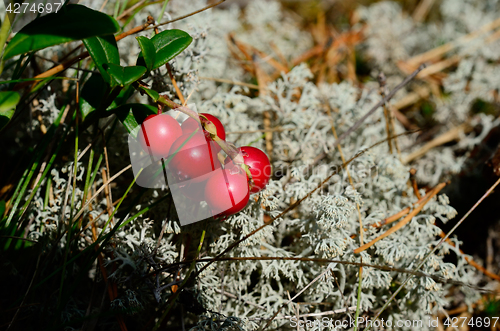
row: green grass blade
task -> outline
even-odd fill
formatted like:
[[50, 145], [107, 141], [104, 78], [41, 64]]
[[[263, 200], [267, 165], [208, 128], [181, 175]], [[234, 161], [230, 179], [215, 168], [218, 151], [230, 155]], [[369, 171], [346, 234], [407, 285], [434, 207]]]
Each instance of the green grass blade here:
[[140, 216], [151, 209], [153, 207], [163, 201], [170, 196], [170, 193], [167, 194], [148, 206], [143, 209], [134, 215], [130, 217], [120, 225], [118, 229], [120, 229]]
[[82, 205], [84, 205], [86, 201], [88, 193], [88, 190], [90, 186], [90, 179], [91, 173], [90, 169], [92, 169], [93, 160], [94, 156], [94, 150], [95, 149], [91, 148], [88, 162], [86, 175], [84, 189], [84, 193], [82, 201]]
[[132, 187], [144, 169], [145, 168], [141, 168], [132, 182], [129, 186], [124, 194], [120, 200], [118, 204], [109, 217], [107, 221], [102, 229], [100, 236], [104, 233], [107, 227], [113, 218], [114, 215], [119, 208], [123, 201], [127, 195], [129, 191]]
[[[65, 131], [59, 142], [58, 146], [57, 146], [55, 151], [52, 155], [45, 168], [39, 180], [36, 185], [33, 189], [30, 195], [27, 200], [23, 206], [19, 217], [22, 218], [33, 198], [36, 193], [41, 185], [41, 184], [43, 180], [47, 175], [51, 168], [63, 144], [68, 132], [66, 131]], [[47, 190], [44, 203], [44, 210], [46, 206], [46, 200], [48, 203], [48, 188]]]
[[161, 22], [162, 19], [166, 9], [167, 3], [168, 5], [169, 0], [165, 0], [162, 8], [157, 20], [157, 22]]

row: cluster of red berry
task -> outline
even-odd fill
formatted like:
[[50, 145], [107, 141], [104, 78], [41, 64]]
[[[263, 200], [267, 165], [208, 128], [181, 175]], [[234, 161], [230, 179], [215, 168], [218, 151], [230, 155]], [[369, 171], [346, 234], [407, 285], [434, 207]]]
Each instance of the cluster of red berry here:
[[[206, 201], [211, 209], [217, 217], [229, 216], [242, 210], [248, 203], [250, 193], [256, 193], [262, 190], [268, 183], [271, 175], [271, 166], [267, 155], [259, 149], [251, 146], [244, 146], [232, 153], [228, 153], [233, 147], [225, 142], [226, 136], [225, 130], [219, 119], [212, 115], [205, 113], [200, 113], [200, 123], [191, 117], [184, 121], [181, 126], [173, 117], [166, 115], [149, 115], [142, 124], [138, 136], [139, 142], [144, 151], [158, 159], [169, 157], [168, 169], [172, 177], [179, 183], [188, 183], [182, 192], [188, 198], [195, 201]], [[236, 155], [242, 155], [244, 164], [236, 160]], [[221, 145], [225, 147], [226, 157], [222, 156]], [[216, 128], [212, 133], [208, 132], [207, 127]], [[227, 200], [228, 195], [231, 202], [228, 206]], [[204, 134], [199, 134], [200, 128]]]

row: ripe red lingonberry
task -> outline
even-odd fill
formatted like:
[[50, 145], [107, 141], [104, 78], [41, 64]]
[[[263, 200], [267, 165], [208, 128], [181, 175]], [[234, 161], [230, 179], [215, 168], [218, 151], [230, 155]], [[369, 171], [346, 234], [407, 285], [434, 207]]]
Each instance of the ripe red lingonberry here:
[[[225, 130], [222, 124], [218, 118], [210, 114], [206, 113], [199, 113], [204, 116], [211, 122], [215, 125], [217, 131], [217, 135], [221, 140], [225, 140], [226, 136]], [[181, 126], [183, 134], [192, 133], [195, 129], [200, 127], [200, 125], [194, 118], [189, 118], [183, 122]], [[210, 133], [203, 129], [203, 132], [206, 138], [207, 142], [213, 141], [211, 137]], [[220, 146], [217, 144], [215, 144], [217, 151], [220, 151]]]
[[[269, 159], [265, 153], [261, 150], [257, 148], [249, 146], [243, 146], [239, 148], [243, 158], [244, 162], [249, 168], [254, 184], [250, 192], [255, 194], [265, 188], [269, 181], [271, 176], [271, 165]], [[230, 166], [231, 166], [231, 160], [228, 156], [224, 162]]]
[[182, 130], [178, 122], [172, 117], [166, 114], [162, 114], [158, 115], [154, 114], [155, 115], [149, 115], [143, 122], [139, 131], [138, 130], [137, 138], [143, 150], [157, 158], [167, 158], [170, 148], [174, 141], [182, 135]]
[[213, 172], [211, 172], [194, 179], [180, 184], [176, 189], [184, 196], [196, 202], [205, 201], [205, 190], [206, 184], [208, 180], [211, 176]]
[[247, 176], [242, 170], [232, 169], [223, 169], [213, 174], [208, 180], [205, 187], [205, 200], [211, 209], [213, 214], [217, 216], [228, 216], [236, 213], [242, 210], [247, 204], [249, 200], [249, 192]]
[[182, 181], [189, 180], [193, 180], [215, 170], [222, 167], [217, 157], [217, 153], [214, 147], [214, 142], [208, 143], [200, 132], [194, 133], [192, 132], [181, 136], [171, 145], [170, 154], [173, 156], [168, 165], [169, 169], [176, 180]]

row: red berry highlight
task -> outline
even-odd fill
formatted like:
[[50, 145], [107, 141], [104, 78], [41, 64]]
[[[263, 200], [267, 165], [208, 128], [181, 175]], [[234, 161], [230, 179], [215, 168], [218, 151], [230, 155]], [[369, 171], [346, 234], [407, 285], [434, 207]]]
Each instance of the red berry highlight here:
[[178, 122], [172, 117], [166, 114], [159, 115], [150, 115], [144, 120], [138, 133], [137, 138], [143, 150], [157, 158], [166, 158], [174, 141], [182, 135], [182, 130]]
[[224, 169], [213, 174], [208, 180], [205, 187], [205, 200], [208, 204], [214, 214], [218, 216], [228, 216], [236, 213], [245, 208], [249, 200], [249, 193], [247, 176], [243, 171]]
[[171, 145], [170, 154], [173, 156], [168, 165], [169, 169], [177, 180], [182, 181], [195, 179], [213, 171], [222, 167], [217, 157], [217, 152], [214, 147], [215, 142], [207, 143], [207, 142], [202, 134], [198, 132], [194, 134], [192, 132], [181, 136]]
[[[249, 146], [244, 146], [239, 148], [242, 155], [245, 163], [249, 168], [254, 184], [250, 192], [253, 193], [257, 193], [263, 189], [269, 182], [272, 172], [271, 165], [269, 159], [265, 153], [261, 150], [257, 148]], [[228, 156], [224, 162], [230, 166], [231, 159]]]
[[[217, 130], [217, 136], [222, 140], [226, 140], [226, 135], [225, 130], [222, 124], [218, 118], [210, 114], [206, 113], [200, 113], [200, 115], [204, 115], [208, 120], [214, 124]], [[184, 135], [185, 134], [191, 133], [195, 130], [201, 126], [194, 118], [189, 118], [183, 122], [181, 126]], [[213, 141], [211, 138], [210, 133], [204, 130], [203, 131], [206, 138], [207, 142]], [[220, 151], [220, 147], [218, 144], [217, 147], [218, 151]]]

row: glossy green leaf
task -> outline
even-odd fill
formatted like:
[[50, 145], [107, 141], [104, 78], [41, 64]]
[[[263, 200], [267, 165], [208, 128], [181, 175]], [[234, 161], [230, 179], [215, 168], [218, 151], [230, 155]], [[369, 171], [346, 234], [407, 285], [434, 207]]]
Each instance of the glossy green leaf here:
[[160, 97], [159, 93], [153, 90], [147, 88], [143, 86], [140, 86], [140, 89], [146, 93], [150, 98], [152, 98], [154, 102], [157, 102]]
[[84, 120], [93, 112], [98, 109], [102, 102], [109, 89], [109, 85], [104, 81], [102, 76], [98, 74], [92, 74], [83, 87], [80, 94], [80, 109], [83, 120]]
[[6, 202], [3, 200], [1, 200], [0, 203], [0, 217], [4, 214], [6, 207]]
[[173, 29], [171, 30], [166, 30], [152, 37], [151, 40], [154, 45], [156, 51], [155, 62], [153, 69], [156, 69], [160, 67], [165, 64], [176, 56], [189, 46], [192, 41], [192, 37], [188, 34], [181, 30]]
[[131, 97], [135, 90], [132, 85], [129, 85], [121, 90], [117, 97], [113, 100], [111, 104], [106, 110], [108, 112], [112, 111], [116, 108], [126, 103], [129, 98]]
[[155, 47], [152, 41], [149, 39], [143, 36], [138, 36], [140, 37], [136, 37], [137, 40], [141, 49], [141, 52], [137, 61], [137, 64], [140, 65], [146, 66], [146, 67], [150, 72], [153, 68], [155, 63], [156, 53]]
[[20, 95], [16, 92], [10, 91], [4, 91], [0, 93], [0, 129], [2, 129], [10, 120], [14, 114], [17, 105], [20, 99]]
[[130, 84], [134, 82], [140, 78], [148, 70], [144, 67], [140, 66], [133, 66], [123, 67], [119, 65], [109, 63], [104, 66], [111, 77], [111, 86], [125, 86]]
[[51, 46], [71, 41], [84, 39], [96, 36], [116, 33], [119, 29], [119, 25], [112, 17], [100, 12], [86, 7], [82, 5], [67, 5], [56, 13], [49, 14], [38, 18], [21, 29], [11, 40], [5, 50], [4, 55], [4, 60], [29, 51], [36, 51]]
[[116, 41], [114, 36], [110, 34], [105, 36], [96, 36], [82, 40], [97, 67], [103, 78], [107, 83], [112, 83], [109, 75], [103, 67], [103, 64], [112, 63], [118, 65], [120, 64], [119, 54]]
[[137, 129], [147, 116], [157, 113], [157, 108], [152, 106], [143, 104], [135, 103], [126, 104], [119, 107], [114, 110], [117, 116], [122, 123], [130, 134], [136, 137], [137, 133]]
[[102, 111], [98, 114], [94, 115], [93, 114], [100, 106], [104, 107], [105, 97], [109, 98], [110, 86], [104, 81], [101, 75], [97, 74], [93, 74], [85, 84], [82, 89], [80, 97], [80, 108], [82, 117], [84, 121], [88, 118], [90, 122], [97, 119], [97, 118], [110, 116], [115, 112], [114, 110], [121, 105], [125, 104], [135, 90], [131, 85], [128, 86], [120, 90], [118, 95], [114, 98], [106, 109], [106, 111]]

